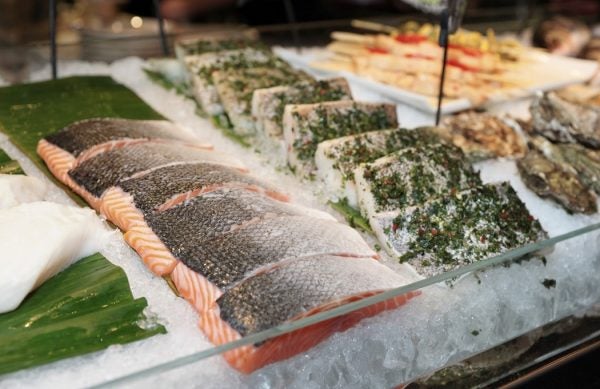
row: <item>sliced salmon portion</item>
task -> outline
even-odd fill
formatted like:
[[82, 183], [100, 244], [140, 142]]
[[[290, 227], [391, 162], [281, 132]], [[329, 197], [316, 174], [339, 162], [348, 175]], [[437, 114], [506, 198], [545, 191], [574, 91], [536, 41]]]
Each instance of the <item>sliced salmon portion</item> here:
[[72, 154], [50, 143], [43, 139], [41, 139], [38, 143], [36, 150], [39, 156], [43, 159], [51, 173], [60, 181], [64, 183], [67, 173], [72, 167], [76, 159]]
[[144, 264], [155, 274], [161, 276], [169, 275], [177, 265], [178, 261], [155, 234], [146, 224], [133, 227], [124, 234], [124, 239], [140, 256]]
[[[331, 256], [314, 256], [283, 264], [264, 273], [257, 274], [224, 291], [214, 287], [202, 276], [179, 263], [172, 275], [172, 279], [183, 297], [191, 303], [200, 314], [199, 326], [212, 343], [219, 345], [238, 340], [245, 336], [263, 331], [281, 324], [293, 321], [380, 293], [387, 289], [400, 286], [399, 276], [372, 258], [347, 258]], [[328, 320], [304, 328], [266, 341], [258, 345], [248, 345], [224, 353], [225, 358], [231, 366], [244, 373], [249, 373], [266, 365], [291, 357], [307, 350], [326, 339], [333, 333], [346, 330], [365, 318], [375, 315], [383, 311], [397, 308], [420, 293], [413, 292]], [[208, 295], [217, 300], [210, 305]]]

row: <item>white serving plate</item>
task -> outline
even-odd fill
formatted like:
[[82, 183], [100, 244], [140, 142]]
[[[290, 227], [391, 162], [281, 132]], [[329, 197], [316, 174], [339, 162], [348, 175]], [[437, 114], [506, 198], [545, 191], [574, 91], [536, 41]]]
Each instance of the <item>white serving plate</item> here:
[[[527, 51], [527, 64], [522, 65], [518, 75], [530, 85], [526, 87], [511, 89], [491, 95], [486, 101], [485, 105], [495, 103], [509, 101], [531, 96], [537, 92], [557, 89], [568, 85], [588, 81], [598, 70], [598, 62], [553, 55], [535, 50]], [[392, 86], [344, 71], [326, 71], [314, 68], [310, 65], [312, 62], [326, 59], [330, 54], [325, 48], [306, 48], [298, 50], [278, 47], [273, 49], [280, 57], [296, 66], [300, 67], [315, 73], [329, 76], [336, 75], [341, 75], [345, 77], [351, 82], [376, 92], [396, 102], [406, 104], [430, 113], [435, 113], [437, 109], [437, 98], [435, 98]], [[445, 98], [442, 103], [442, 114], [448, 114], [472, 108], [474, 104], [466, 98], [456, 99]]]

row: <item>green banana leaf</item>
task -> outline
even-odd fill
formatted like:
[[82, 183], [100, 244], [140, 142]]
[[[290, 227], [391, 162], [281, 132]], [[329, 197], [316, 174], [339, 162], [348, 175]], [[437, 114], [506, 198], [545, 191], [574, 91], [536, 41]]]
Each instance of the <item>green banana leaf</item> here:
[[[145, 299], [133, 299], [125, 273], [98, 253], [78, 262], [55, 276], [29, 295], [18, 309], [0, 316], [0, 374], [6, 373], [103, 349], [113, 344], [121, 344], [136, 341], [166, 331], [163, 326], [149, 323], [142, 313], [147, 304]], [[117, 117], [135, 119], [162, 119], [160, 115], [153, 110], [131, 91], [108, 77], [73, 77], [58, 80], [0, 88], [0, 131], [8, 135], [11, 141], [57, 184], [62, 187], [77, 200], [76, 196], [54, 178], [36, 152], [37, 143], [41, 138], [58, 130], [74, 121], [94, 117]], [[0, 153], [0, 169], [15, 171], [16, 161], [11, 161], [5, 153]], [[79, 204], [86, 204], [79, 198]]]
[[365, 232], [372, 233], [372, 230], [368, 221], [361, 215], [359, 211], [348, 204], [348, 201], [345, 197], [336, 202], [330, 201], [328, 202], [330, 206], [344, 216], [346, 220], [351, 226], [359, 229]]
[[127, 278], [122, 269], [112, 264], [98, 253], [77, 262], [53, 277], [28, 296], [18, 309], [0, 316], [0, 374], [6, 373], [63, 359], [103, 349], [113, 344], [123, 344], [166, 332], [164, 327], [157, 324], [149, 325], [142, 312], [147, 305], [145, 298], [133, 299]]
[[36, 152], [37, 143], [42, 138], [58, 130], [75, 121], [95, 117], [114, 117], [130, 119], [162, 119], [163, 117], [155, 111], [129, 89], [106, 76], [77, 76], [55, 80], [10, 86], [0, 88], [0, 131], [9, 136], [10, 140], [57, 184], [82, 205], [86, 204], [64, 185], [54, 178]]
[[22, 169], [18, 162], [13, 160], [8, 156], [4, 150], [0, 149], [0, 174], [24, 174]]

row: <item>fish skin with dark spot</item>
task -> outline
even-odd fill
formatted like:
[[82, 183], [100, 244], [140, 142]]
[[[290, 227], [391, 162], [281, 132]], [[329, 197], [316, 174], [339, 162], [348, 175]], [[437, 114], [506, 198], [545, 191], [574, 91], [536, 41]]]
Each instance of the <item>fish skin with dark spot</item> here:
[[188, 137], [182, 136], [179, 128], [171, 122], [159, 120], [132, 120], [112, 118], [95, 118], [80, 121], [73, 123], [59, 131], [44, 138], [47, 141], [65, 150], [76, 157], [84, 151], [93, 146], [112, 141], [126, 139], [164, 139], [186, 141], [190, 140]]
[[401, 277], [389, 268], [370, 258], [348, 258], [326, 255], [320, 255], [291, 261], [276, 267], [267, 272], [254, 275], [226, 291], [217, 301], [221, 318], [242, 335], [245, 336], [269, 329], [294, 319], [316, 308], [353, 296], [395, 288], [402, 284]]
[[277, 201], [258, 193], [240, 189], [222, 189], [203, 195], [164, 211], [147, 215], [145, 220], [157, 236], [173, 254], [177, 258], [191, 244], [199, 244], [203, 241], [217, 237], [228, 232], [233, 228], [240, 226], [249, 221], [284, 215], [305, 215], [313, 210], [296, 205]]
[[377, 254], [369, 247], [355, 230], [346, 225], [333, 221], [300, 216], [280, 216], [282, 217], [269, 218], [252, 223], [225, 235], [199, 243], [186, 237], [181, 239], [180, 250], [177, 257], [187, 266], [207, 278], [210, 282], [223, 289], [229, 287], [234, 283], [240, 281], [248, 274], [269, 266], [274, 265], [283, 260], [293, 260], [297, 258], [321, 254], [330, 254], [359, 257], [373, 257]]
[[200, 148], [179, 144], [159, 143], [147, 142], [105, 152], [95, 156], [82, 162], [68, 172], [69, 176], [79, 185], [95, 196], [100, 197], [105, 190], [117, 184], [122, 180], [128, 178], [137, 173], [170, 164], [177, 163], [211, 162], [235, 165], [242, 165], [233, 158], [216, 152], [204, 150]]
[[248, 174], [242, 173], [237, 169], [217, 164], [199, 163], [192, 164], [169, 166], [157, 169], [145, 175], [121, 181], [118, 186], [124, 191], [132, 196], [136, 207], [145, 214], [152, 211], [174, 196], [191, 190], [226, 184], [243, 184], [252, 185], [276, 192], [274, 187]]

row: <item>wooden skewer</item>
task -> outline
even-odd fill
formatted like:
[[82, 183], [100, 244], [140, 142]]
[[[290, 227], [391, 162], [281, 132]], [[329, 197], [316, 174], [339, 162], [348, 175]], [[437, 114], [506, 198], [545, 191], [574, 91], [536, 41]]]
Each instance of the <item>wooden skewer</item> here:
[[398, 32], [397, 28], [379, 23], [370, 21], [360, 20], [355, 19], [351, 21], [351, 25], [356, 28], [359, 28], [372, 31], [388, 33], [393, 33]]
[[331, 33], [331, 37], [333, 40], [363, 45], [374, 44], [374, 37], [367, 35], [344, 32], [335, 31]]

